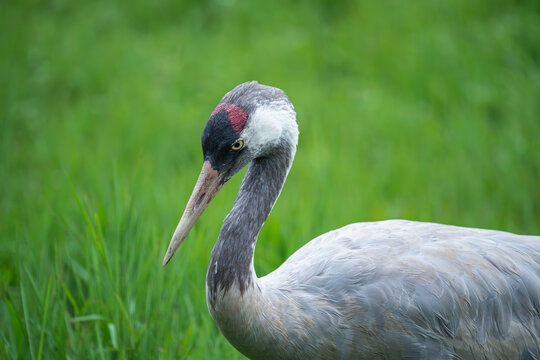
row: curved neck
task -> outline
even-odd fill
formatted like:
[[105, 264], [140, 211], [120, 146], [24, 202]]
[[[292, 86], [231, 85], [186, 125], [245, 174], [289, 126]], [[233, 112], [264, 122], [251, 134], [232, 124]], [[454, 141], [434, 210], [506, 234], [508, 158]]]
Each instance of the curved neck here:
[[207, 287], [209, 301], [213, 302], [218, 292], [226, 293], [232, 286], [238, 286], [241, 293], [257, 279], [253, 266], [253, 255], [258, 234], [269, 214], [279, 195], [291, 165], [295, 151], [295, 146], [286, 142], [282, 142], [275, 152], [265, 157], [256, 158], [250, 163], [247, 171], [232, 209], [225, 219], [220, 232], [218, 240], [213, 249], [207, 274]]

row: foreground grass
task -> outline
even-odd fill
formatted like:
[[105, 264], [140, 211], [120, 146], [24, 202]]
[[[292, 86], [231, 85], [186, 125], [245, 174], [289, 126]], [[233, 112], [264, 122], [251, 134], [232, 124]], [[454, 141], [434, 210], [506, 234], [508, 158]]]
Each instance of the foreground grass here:
[[0, 358], [192, 358], [197, 359], [242, 358], [219, 333], [206, 310], [203, 280], [211, 248], [241, 179], [235, 178], [214, 201], [166, 269], [159, 264], [201, 166], [200, 134], [208, 115], [224, 93], [238, 83], [254, 79], [285, 89], [296, 106], [301, 133], [297, 159], [281, 198], [260, 235], [255, 262], [259, 276], [269, 272], [305, 242], [319, 234], [351, 222], [401, 218], [498, 229], [522, 233], [540, 233], [540, 120], [540, 69], [540, 15], [536, 4], [483, 1], [412, 2], [386, 1], [376, 3], [335, 2], [259, 3], [230, 2], [156, 3], [149, 8], [142, 2], [57, 2], [48, 3], [25, 1], [0, 5], [0, 81], [0, 172], [3, 182], [0, 192]]

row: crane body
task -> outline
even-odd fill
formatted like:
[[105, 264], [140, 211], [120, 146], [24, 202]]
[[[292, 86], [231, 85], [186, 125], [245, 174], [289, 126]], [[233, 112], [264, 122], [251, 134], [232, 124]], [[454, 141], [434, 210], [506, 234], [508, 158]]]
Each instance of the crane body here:
[[540, 261], [528, 255], [540, 252], [537, 238], [524, 239], [510, 233], [400, 220], [389, 220], [379, 222], [352, 224], [315, 238], [296, 252], [275, 271], [259, 279], [253, 275], [243, 295], [236, 284], [227, 291], [221, 289], [213, 300], [211, 290], [207, 300], [212, 316], [225, 336], [242, 352], [252, 358], [269, 359], [283, 358], [300, 359], [403, 359], [482, 359], [527, 359], [528, 354], [538, 354], [540, 292], [538, 285], [538, 274], [529, 269]]

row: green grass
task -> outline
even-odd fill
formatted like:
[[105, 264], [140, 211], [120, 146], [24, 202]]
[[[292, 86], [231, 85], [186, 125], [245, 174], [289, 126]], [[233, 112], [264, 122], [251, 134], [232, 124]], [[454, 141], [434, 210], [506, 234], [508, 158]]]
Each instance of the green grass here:
[[23, 1], [0, 3], [0, 274], [0, 358], [27, 359], [78, 358], [107, 359], [195, 359], [242, 358], [219, 332], [206, 310], [204, 279], [210, 251], [241, 180], [235, 177], [214, 201], [166, 269], [160, 262], [201, 167], [200, 135], [207, 118], [223, 94], [240, 82], [255, 79], [284, 89], [296, 106], [301, 134], [297, 157], [282, 195], [260, 235], [255, 262], [259, 276], [274, 269], [301, 245], [319, 234], [352, 222], [402, 218], [540, 234], [540, 9], [536, 1], [304, 1], [246, 2], [242, 1]]

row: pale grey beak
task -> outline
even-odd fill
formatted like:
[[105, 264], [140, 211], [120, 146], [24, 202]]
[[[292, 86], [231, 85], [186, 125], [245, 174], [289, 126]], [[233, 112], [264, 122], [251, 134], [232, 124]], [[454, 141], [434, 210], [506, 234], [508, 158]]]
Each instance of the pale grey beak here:
[[183, 214], [177, 226], [164, 258], [162, 266], [164, 266], [168, 263], [191, 229], [200, 216], [204, 211], [207, 206], [223, 186], [221, 182], [222, 175], [212, 168], [210, 162], [205, 161], [194, 189]]

